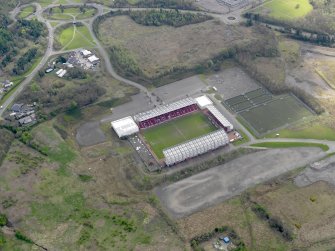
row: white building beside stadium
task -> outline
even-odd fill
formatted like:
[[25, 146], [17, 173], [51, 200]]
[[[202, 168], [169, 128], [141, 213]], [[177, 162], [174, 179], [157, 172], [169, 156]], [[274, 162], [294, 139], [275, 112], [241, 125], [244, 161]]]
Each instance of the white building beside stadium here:
[[225, 145], [229, 144], [229, 139], [224, 129], [219, 130], [200, 137], [163, 150], [166, 165], [170, 166], [183, 161], [190, 158], [197, 156]]
[[111, 125], [112, 127], [119, 137], [120, 138], [126, 137], [136, 133], [139, 132], [139, 128], [131, 116], [129, 116], [124, 118], [111, 122]]
[[195, 100], [200, 109], [205, 109], [207, 106], [212, 105], [213, 105], [213, 102], [205, 95], [195, 98]]

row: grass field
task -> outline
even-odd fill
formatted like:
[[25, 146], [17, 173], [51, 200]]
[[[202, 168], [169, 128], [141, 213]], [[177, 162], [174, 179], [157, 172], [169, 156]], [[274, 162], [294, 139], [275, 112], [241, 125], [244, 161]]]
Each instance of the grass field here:
[[266, 15], [276, 19], [286, 19], [290, 20], [299, 18], [303, 17], [313, 10], [313, 6], [310, 4], [308, 0], [271, 0], [266, 2], [262, 5], [253, 10], [255, 11], [254, 12], [262, 15]]
[[19, 16], [17, 17], [22, 19], [27, 17], [31, 15], [35, 12], [35, 10], [34, 6], [28, 6], [24, 8], [23, 8], [18, 15]]
[[60, 32], [57, 39], [58, 41], [65, 50], [70, 50], [78, 48], [90, 48], [95, 46], [95, 44], [91, 35], [87, 27], [85, 26], [71, 26], [69, 27], [64, 29], [60, 31]]
[[272, 138], [277, 137], [276, 134], [279, 134], [279, 137], [284, 138], [293, 138], [310, 139], [331, 140], [335, 141], [335, 130], [325, 125], [317, 124], [308, 124], [305, 126], [300, 126], [302, 127], [284, 129], [270, 134], [265, 137]]
[[325, 151], [328, 151], [329, 149], [328, 145], [315, 143], [297, 142], [265, 142], [263, 143], [259, 143], [251, 145], [257, 147], [276, 148], [281, 148], [300, 147], [318, 147]]
[[199, 112], [182, 117], [168, 122], [161, 125], [156, 126], [143, 131], [143, 135], [146, 141], [150, 146], [153, 151], [158, 158], [161, 159], [164, 157], [162, 150], [164, 149], [181, 143], [201, 136], [209, 133], [216, 130], [216, 128], [209, 120], [204, 114]]
[[299, 120], [312, 114], [305, 106], [294, 97], [290, 95], [285, 95], [270, 102], [265, 105], [261, 105], [251, 109], [247, 111], [241, 112], [240, 115], [243, 119], [245, 121], [253, 128], [255, 132], [259, 134], [263, 134], [267, 132]]
[[316, 65], [315, 68], [316, 73], [332, 88], [335, 89], [335, 60], [326, 58], [327, 59], [319, 60], [318, 60]]

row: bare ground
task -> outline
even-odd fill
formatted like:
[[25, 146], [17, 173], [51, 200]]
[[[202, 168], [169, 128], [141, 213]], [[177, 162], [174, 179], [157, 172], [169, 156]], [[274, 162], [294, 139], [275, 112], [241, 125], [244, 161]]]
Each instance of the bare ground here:
[[254, 153], [243, 156], [225, 164], [211, 169], [185, 179], [175, 183], [158, 189], [157, 193], [160, 198], [162, 203], [173, 217], [180, 218], [228, 199], [239, 194], [250, 187], [280, 175], [284, 173], [307, 164], [317, 159], [321, 158], [326, 155], [321, 149], [315, 148], [297, 148], [295, 149], [273, 149]]

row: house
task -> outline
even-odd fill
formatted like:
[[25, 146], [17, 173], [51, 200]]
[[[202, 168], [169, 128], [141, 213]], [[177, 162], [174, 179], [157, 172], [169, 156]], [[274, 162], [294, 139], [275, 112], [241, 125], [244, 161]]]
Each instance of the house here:
[[34, 114], [27, 116], [23, 118], [18, 121], [20, 126], [26, 125], [32, 123], [36, 121], [36, 117], [35, 114]]
[[14, 112], [18, 112], [17, 113], [22, 111], [23, 107], [23, 104], [21, 103], [16, 103], [12, 106], [11, 110]]

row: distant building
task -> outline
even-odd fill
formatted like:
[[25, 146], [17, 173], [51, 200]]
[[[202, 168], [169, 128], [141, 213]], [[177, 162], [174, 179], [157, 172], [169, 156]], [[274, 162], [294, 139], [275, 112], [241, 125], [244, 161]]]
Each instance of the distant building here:
[[100, 60], [99, 58], [94, 55], [93, 55], [89, 57], [88, 60], [89, 62], [93, 64], [97, 64]]
[[88, 50], [84, 49], [80, 51], [82, 52], [81, 53], [84, 57], [88, 57], [92, 55], [92, 52]]
[[21, 103], [15, 103], [12, 107], [11, 109], [12, 111], [17, 113], [22, 111], [23, 108], [23, 104]]
[[53, 71], [55, 69], [51, 68], [49, 68], [44, 71], [47, 73], [49, 73]]
[[67, 70], [62, 70], [62, 72], [58, 75], [61, 79], [67, 72]]
[[3, 85], [4, 89], [7, 89], [13, 86], [13, 82], [12, 82], [8, 80], [7, 80], [3, 82]]
[[22, 126], [25, 125], [30, 124], [36, 121], [36, 117], [35, 114], [34, 114], [27, 116], [23, 118], [18, 121], [20, 123], [18, 124]]

